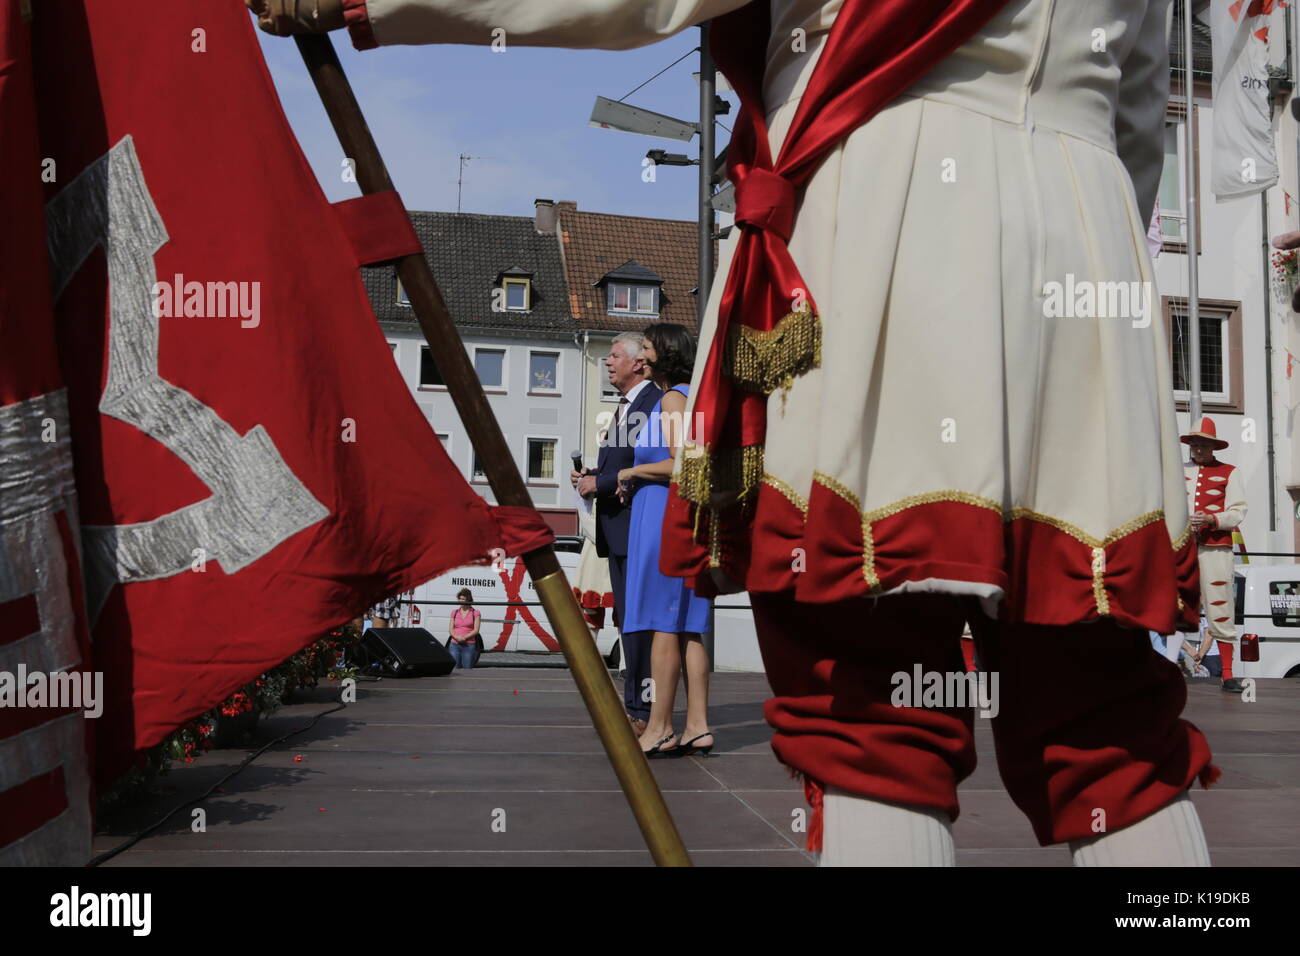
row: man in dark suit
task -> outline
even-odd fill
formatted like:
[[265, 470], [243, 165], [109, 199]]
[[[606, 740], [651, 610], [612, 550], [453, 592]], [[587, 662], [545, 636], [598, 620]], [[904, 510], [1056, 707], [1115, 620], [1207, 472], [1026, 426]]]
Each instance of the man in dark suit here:
[[647, 378], [648, 370], [641, 356], [644, 346], [644, 337], [638, 332], [624, 332], [613, 338], [605, 363], [610, 383], [621, 395], [619, 406], [600, 449], [596, 469], [586, 469], [585, 474], [571, 472], [571, 480], [583, 497], [596, 499], [596, 553], [608, 559], [614, 599], [614, 620], [621, 631], [625, 673], [624, 690], [625, 707], [638, 732], [643, 731], [650, 712], [650, 701], [643, 698], [651, 673], [650, 657], [652, 632], [622, 632], [627, 554], [632, 504], [630, 497], [625, 504], [618, 498], [618, 472], [633, 465], [634, 447], [637, 435], [661, 396], [661, 390]]

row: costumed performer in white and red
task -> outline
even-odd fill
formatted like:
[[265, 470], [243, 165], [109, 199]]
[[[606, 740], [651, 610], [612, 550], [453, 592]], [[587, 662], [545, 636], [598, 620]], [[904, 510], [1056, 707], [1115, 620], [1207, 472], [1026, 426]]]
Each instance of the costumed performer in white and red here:
[[727, 157], [738, 208], [704, 318], [688, 413], [702, 416], [701, 454], [684, 453], [666, 514], [661, 569], [690, 579], [697, 592], [748, 589], [773, 697], [766, 706], [777, 757], [802, 776], [815, 812], [809, 841], [824, 841], [823, 864], [952, 864], [958, 783], [975, 768], [971, 707], [892, 706], [894, 673], [963, 671], [959, 635], [970, 619], [982, 668], [1000, 674], [1000, 708], [992, 724], [1002, 779], [1042, 844], [1069, 842], [1076, 864], [1208, 865], [1208, 853], [1187, 789], [1216, 775], [1206, 739], [1180, 716], [1187, 691], [1177, 668], [1151, 651], [1146, 631], [1169, 632], [1196, 604], [1196, 549], [1189, 530], [1165, 335], [1149, 312], [1103, 319], [1075, 292], [1118, 281], [1153, 288], [1145, 235], [1160, 176], [1169, 79], [1166, 0], [320, 0], [249, 0], [267, 29], [283, 32], [348, 24], [355, 46], [416, 43], [490, 44], [500, 28], [514, 45], [626, 48], [651, 42], [711, 17], [711, 52], [742, 101]]
[[1200, 579], [1200, 600], [1208, 633], [1217, 643], [1222, 667], [1222, 689], [1234, 692], [1242, 691], [1243, 685], [1232, 673], [1233, 650], [1236, 644], [1233, 539], [1232, 532], [1246, 519], [1247, 503], [1237, 467], [1217, 459], [1215, 452], [1229, 447], [1229, 442], [1219, 437], [1213, 419], [1204, 416], [1199, 427], [1181, 436], [1181, 441], [1189, 446], [1190, 461], [1185, 464], [1185, 481], [1191, 522], [1196, 538]]

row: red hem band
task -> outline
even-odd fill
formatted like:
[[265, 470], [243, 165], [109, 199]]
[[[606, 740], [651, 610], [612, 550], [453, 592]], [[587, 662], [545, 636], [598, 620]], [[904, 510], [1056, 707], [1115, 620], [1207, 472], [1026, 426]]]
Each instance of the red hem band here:
[[[769, 483], [759, 486], [751, 537], [726, 528], [714, 552], [718, 567], [749, 592], [772, 593], [793, 590], [799, 602], [819, 604], [884, 593], [910, 583], [934, 579], [1002, 589], [999, 615], [1018, 623], [1059, 626], [1111, 618], [1121, 625], [1165, 633], [1194, 627], [1199, 601], [1199, 569], [1192, 535], [1175, 549], [1160, 515], [1113, 540], [1086, 539], [1065, 523], [1043, 516], [1020, 516], [1005, 522], [999, 510], [962, 500], [938, 500], [909, 506], [869, 523], [854, 504], [820, 483], [814, 483], [806, 512]], [[715, 595], [705, 529], [695, 535], [693, 508], [672, 490], [666, 518], [660, 569], [666, 574], [689, 578], [698, 594]]]

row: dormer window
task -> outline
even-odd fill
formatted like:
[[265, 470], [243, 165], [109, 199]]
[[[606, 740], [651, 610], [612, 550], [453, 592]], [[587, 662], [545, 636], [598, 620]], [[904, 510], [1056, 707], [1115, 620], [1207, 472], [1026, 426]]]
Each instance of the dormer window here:
[[530, 304], [531, 282], [526, 279], [506, 279], [503, 283], [505, 294], [505, 306], [507, 310], [528, 311]]
[[662, 285], [664, 280], [658, 274], [634, 261], [629, 261], [604, 276], [593, 285], [604, 285], [607, 302], [607, 311], [612, 314], [654, 317], [659, 315], [662, 307]]
[[607, 288], [610, 299], [609, 311], [650, 315], [658, 315], [658, 289], [652, 286], [646, 286], [611, 282]]
[[497, 277], [498, 286], [493, 295], [495, 311], [529, 311], [532, 306], [532, 274], [517, 267], [501, 272]]

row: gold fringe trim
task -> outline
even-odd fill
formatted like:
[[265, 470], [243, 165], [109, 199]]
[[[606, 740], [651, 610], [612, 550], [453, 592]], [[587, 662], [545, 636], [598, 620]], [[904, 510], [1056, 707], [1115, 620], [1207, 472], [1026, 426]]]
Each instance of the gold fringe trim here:
[[737, 384], [766, 395], [780, 388], [789, 390], [795, 377], [821, 364], [821, 324], [818, 316], [806, 309], [789, 313], [770, 330], [761, 332], [739, 323], [733, 324], [728, 332], [723, 354], [723, 371]]
[[720, 517], [717, 512], [711, 511], [709, 518], [709, 562], [710, 568], [721, 568]]
[[[698, 505], [713, 508], [715, 494], [734, 496], [738, 501], [747, 498], [757, 487], [764, 475], [763, 458], [764, 448], [760, 445], [712, 452], [700, 445], [683, 451], [675, 478], [682, 498]], [[690, 453], [699, 448], [698, 453]]]
[[[789, 391], [795, 377], [820, 364], [822, 335], [819, 317], [806, 308], [786, 314], [770, 331], [758, 331], [738, 323], [732, 326], [724, 343], [723, 372], [738, 385], [767, 395], [779, 388]], [[681, 497], [697, 506], [692, 534], [699, 541], [701, 521], [705, 522], [711, 567], [721, 566], [720, 528], [722, 512], [736, 504], [750, 506], [757, 486], [765, 480], [763, 445], [713, 451], [687, 442], [674, 477]], [[806, 514], [807, 504], [791, 487], [774, 478], [768, 481]]]

